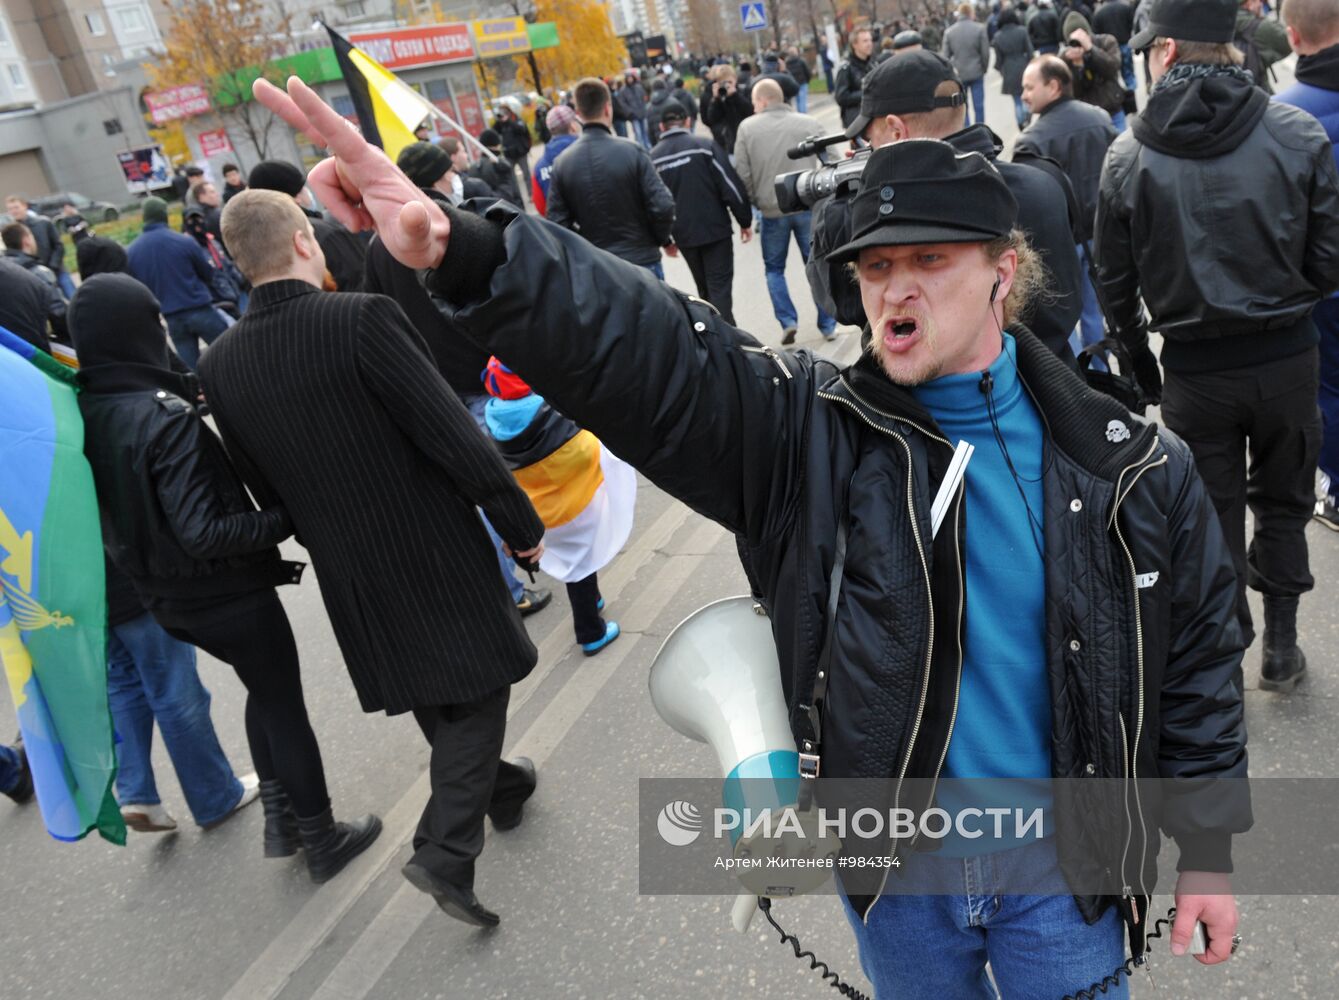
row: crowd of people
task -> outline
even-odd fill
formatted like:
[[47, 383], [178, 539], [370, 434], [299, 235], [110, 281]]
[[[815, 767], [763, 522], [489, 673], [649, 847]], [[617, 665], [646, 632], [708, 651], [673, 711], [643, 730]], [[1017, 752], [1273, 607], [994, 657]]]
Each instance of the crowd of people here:
[[[166, 202], [146, 199], [143, 232], [126, 250], [86, 229], [76, 233], [81, 284], [66, 303], [46, 228], [13, 203], [0, 282], [0, 323], [43, 349], [66, 339], [79, 357], [87, 451], [102, 510], [113, 640], [109, 670], [122, 764], [117, 794], [136, 829], [171, 829], [147, 764], [156, 718], [197, 823], [212, 825], [259, 797], [267, 857], [303, 852], [313, 880], [330, 879], [381, 832], [376, 816], [338, 822], [301, 691], [297, 642], [275, 591], [302, 574], [276, 547], [295, 536], [309, 553], [348, 673], [365, 712], [411, 713], [431, 747], [431, 789], [403, 875], [453, 917], [483, 927], [500, 920], [473, 892], [485, 821], [509, 831], [538, 783], [531, 761], [501, 759], [509, 690], [537, 660], [522, 620], [551, 600], [516, 577], [541, 568], [568, 588], [576, 645], [595, 656], [618, 638], [597, 578], [631, 533], [635, 469], [735, 534], [756, 600], [772, 620], [798, 747], [831, 777], [1004, 778], [1244, 778], [1243, 657], [1256, 635], [1246, 589], [1264, 595], [1261, 689], [1291, 693], [1308, 672], [1297, 629], [1299, 599], [1313, 587], [1304, 528], [1313, 519], [1339, 532], [1339, 160], [1339, 1], [1285, 0], [1281, 31], [1298, 58], [1297, 83], [1270, 97], [1275, 22], [1259, 22], [1259, 0], [1106, 0], [1096, 10], [1022, 1], [979, 15], [967, 4], [938, 39], [927, 25], [855, 31], [831, 87], [851, 149], [866, 157], [859, 184], [798, 212], [778, 202], [775, 177], [823, 163], [788, 151], [824, 129], [805, 112], [810, 68], [794, 49], [752, 65], [712, 64], [695, 101], [672, 74], [583, 80], [543, 114], [544, 149], [532, 164], [530, 129], [511, 109], [472, 146], [460, 136], [410, 144], [391, 163], [301, 83], [256, 85], [256, 97], [333, 154], [309, 174], [276, 160], [188, 184], [182, 233], [169, 228]], [[1253, 821], [1243, 782], [1123, 808], [1075, 835], [1108, 861], [1120, 892], [1059, 891], [977, 921], [960, 903], [1006, 869], [1072, 886], [1082, 874], [1052, 840], [1004, 851], [960, 845], [922, 859], [925, 885], [959, 885], [959, 894], [882, 895], [882, 884], [842, 883], [864, 970], [880, 992], [983, 997], [987, 960], [1006, 995], [1063, 995], [1143, 952], [1160, 825], [1180, 850], [1173, 946], [1184, 950], [1196, 918], [1209, 930], [1207, 965], [1227, 960], [1238, 945], [1230, 841]], [[734, 325], [735, 234], [760, 240], [769, 299], [784, 347], [801, 333], [785, 270], [792, 240], [805, 263], [821, 339], [842, 323], [863, 327], [865, 352], [845, 370], [811, 351], [774, 351]], [[255, 773], [238, 778], [217, 746], [192, 648], [231, 664], [247, 690], [246, 731]], [[984, 120], [983, 80], [993, 51], [1023, 130], [1009, 158]], [[977, 449], [941, 530], [927, 519], [957, 439]], [[0, 751], [0, 792], [28, 797], [21, 749]], [[664, 254], [685, 258], [697, 295], [665, 283]], [[1151, 87], [1135, 117], [1133, 55], [1142, 53]], [[1160, 402], [1163, 428], [1130, 413]]]

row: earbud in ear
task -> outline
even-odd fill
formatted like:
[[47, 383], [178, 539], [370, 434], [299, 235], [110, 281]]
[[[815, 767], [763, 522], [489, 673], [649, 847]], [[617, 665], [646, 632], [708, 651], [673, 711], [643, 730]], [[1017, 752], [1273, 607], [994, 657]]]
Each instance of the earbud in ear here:
[[992, 287], [990, 295], [990, 302], [994, 303], [996, 300], [998, 292], [1001, 283], [1001, 279], [998, 275]]

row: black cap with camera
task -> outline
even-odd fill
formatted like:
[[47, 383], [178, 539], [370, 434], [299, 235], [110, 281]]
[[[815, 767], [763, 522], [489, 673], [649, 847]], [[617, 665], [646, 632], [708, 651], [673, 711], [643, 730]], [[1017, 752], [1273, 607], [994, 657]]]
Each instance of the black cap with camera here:
[[[924, 49], [901, 54], [882, 63], [866, 76], [863, 83], [859, 114], [845, 131], [846, 138], [860, 138], [872, 120], [883, 116], [930, 112], [940, 108], [965, 106], [966, 96], [952, 64], [940, 54]], [[947, 80], [958, 84], [958, 92], [950, 95], [936, 95], [936, 89]]]

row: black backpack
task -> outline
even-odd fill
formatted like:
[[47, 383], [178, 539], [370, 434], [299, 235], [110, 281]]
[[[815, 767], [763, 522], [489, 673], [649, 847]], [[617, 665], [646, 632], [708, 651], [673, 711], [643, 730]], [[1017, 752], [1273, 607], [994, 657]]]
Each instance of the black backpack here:
[[1273, 74], [1266, 67], [1255, 39], [1262, 19], [1254, 18], [1248, 22], [1234, 38], [1234, 44], [1244, 56], [1244, 68], [1251, 73], [1256, 86], [1266, 89], [1266, 74]]

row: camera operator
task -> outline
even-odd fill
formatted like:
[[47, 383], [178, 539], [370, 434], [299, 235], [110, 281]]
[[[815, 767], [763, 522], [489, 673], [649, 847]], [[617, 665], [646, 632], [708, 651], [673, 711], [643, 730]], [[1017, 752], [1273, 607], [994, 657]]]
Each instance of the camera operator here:
[[1127, 123], [1124, 110], [1125, 91], [1120, 79], [1121, 60], [1118, 42], [1114, 36], [1107, 34], [1093, 35], [1091, 27], [1081, 14], [1071, 12], [1064, 21], [1066, 43], [1059, 55], [1071, 65], [1074, 81], [1074, 96], [1077, 100], [1099, 107], [1111, 116], [1113, 124], [1118, 132], [1124, 131]]
[[[1074, 220], [1065, 207], [1074, 201], [1061, 171], [1039, 162], [1036, 166], [998, 161], [1002, 142], [985, 124], [963, 128], [966, 114], [965, 92], [950, 63], [939, 54], [923, 50], [903, 53], [879, 66], [866, 78], [860, 112], [845, 132], [850, 139], [861, 135], [875, 148], [910, 138], [942, 138], [960, 153], [979, 152], [994, 163], [1018, 203], [1020, 226], [1043, 259], [1052, 296], [1036, 305], [1029, 321], [1031, 330], [1043, 343], [1068, 363], [1074, 363], [1069, 339], [1082, 311], [1080, 273], [1075, 253]], [[817, 203], [813, 210], [813, 251], [805, 268], [817, 303], [843, 323], [864, 324], [858, 291], [840, 265], [828, 263], [825, 255], [850, 239], [850, 199], [840, 194]]]
[[704, 89], [700, 103], [700, 114], [702, 122], [708, 126], [715, 141], [723, 148], [733, 161], [737, 134], [741, 122], [752, 114], [753, 110], [749, 101], [739, 89], [736, 72], [733, 66], [722, 65], [712, 69], [712, 79], [710, 85]]

